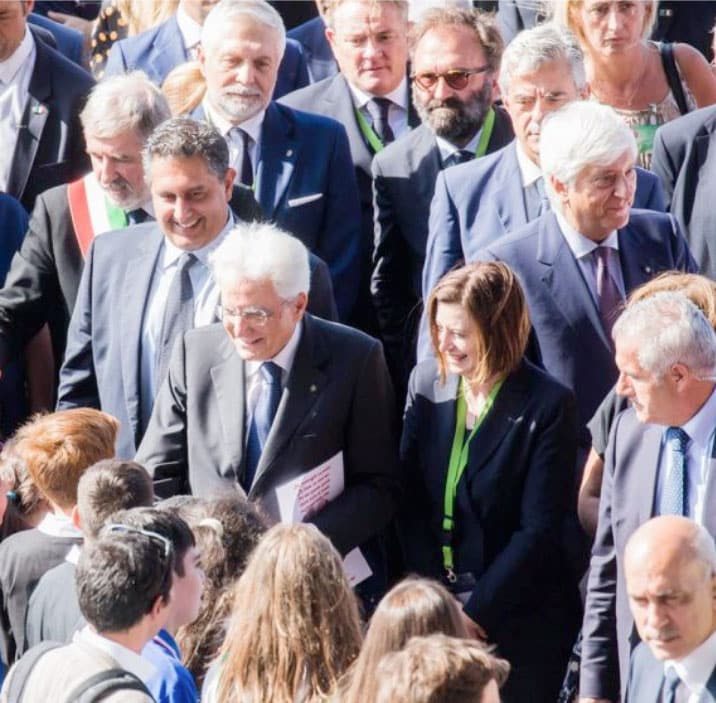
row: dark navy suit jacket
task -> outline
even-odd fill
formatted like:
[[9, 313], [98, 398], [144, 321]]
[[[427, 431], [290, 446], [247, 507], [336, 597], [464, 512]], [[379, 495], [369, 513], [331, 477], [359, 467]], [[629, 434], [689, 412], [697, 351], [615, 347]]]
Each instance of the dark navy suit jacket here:
[[83, 66], [84, 62], [84, 39], [82, 34], [76, 30], [61, 24], [46, 17], [33, 12], [29, 15], [27, 20], [30, 24], [44, 29], [50, 32], [54, 38], [56, 45], [56, 49], [67, 58], [78, 65]]
[[[87, 72], [41, 41], [36, 41], [36, 59], [29, 86], [28, 97], [23, 110], [22, 122], [15, 145], [8, 180], [7, 193], [18, 199], [29, 213], [38, 195], [49, 188], [71, 181], [86, 172], [89, 167], [79, 116], [87, 95], [95, 83]], [[11, 149], [12, 144], [2, 146]]]
[[[645, 643], [640, 643], [632, 654], [625, 703], [661, 703], [663, 699], [664, 671], [664, 663], [656, 659], [649, 648]], [[706, 690], [710, 696], [707, 700], [711, 703], [716, 702], [716, 660], [713, 671], [706, 685]]]
[[[77, 407], [93, 407], [110, 413], [121, 422], [117, 445], [117, 455], [122, 458], [133, 458], [149, 419], [142, 417], [140, 372], [141, 356], [141, 334], [145, 309], [157, 258], [162, 250], [163, 235], [156, 223], [152, 222], [105, 233], [94, 240], [88, 252], [68, 332], [65, 359], [60, 374], [58, 409]], [[309, 308], [318, 314], [330, 317], [334, 308], [329, 277], [325, 264], [316, 257], [311, 256], [311, 290], [309, 294]]]
[[[360, 272], [360, 215], [358, 195], [345, 133], [342, 127], [331, 119], [291, 109], [282, 104], [273, 102], [268, 105], [261, 130], [260, 145], [255, 182], [255, 196], [266, 218], [300, 239], [308, 249], [325, 261], [331, 273], [340, 319], [346, 320], [355, 303]], [[191, 116], [201, 120], [206, 119], [201, 105]]]
[[[601, 324], [597, 307], [579, 266], [560, 229], [555, 214], [549, 211], [541, 217], [489, 246], [475, 257], [479, 260], [500, 260], [509, 265], [519, 277], [526, 297], [533, 329], [534, 355], [545, 370], [575, 392], [581, 433], [580, 446], [589, 446], [589, 437], [585, 425], [618, 378], [612, 346]], [[663, 213], [633, 210], [628, 224], [618, 231], [619, 255], [624, 283], [627, 294], [659, 273], [668, 270], [695, 271], [695, 264], [673, 218]]]
[[[562, 543], [563, 517], [572, 498], [577, 440], [576, 414], [572, 392], [525, 360], [505, 381], [491, 410], [470, 444], [468, 463], [457, 489], [454, 546], [457, 573], [472, 572], [477, 582], [463, 610], [486, 630], [490, 640], [511, 663], [514, 671], [503, 693], [505, 701], [555, 702], [574, 635], [578, 629], [580, 609], [576, 583], [570, 578]], [[449, 375], [444, 384], [440, 381], [434, 359], [418, 364], [411, 376], [401, 443], [402, 480], [406, 490], [399, 512], [399, 524], [407, 570], [441, 580], [444, 575], [441, 552], [444, 489], [456, 420], [457, 375]]]
[[[172, 69], [189, 60], [183, 44], [182, 37], [175, 14], [166, 21], [133, 37], [120, 40], [113, 45], [106, 64], [105, 77], [138, 69], [144, 71], [153, 82], [160, 86]], [[287, 40], [285, 53], [279, 68], [277, 81], [273, 97], [276, 98], [309, 84], [308, 72], [300, 44], [292, 40]]]
[[331, 48], [325, 35], [325, 24], [322, 17], [318, 16], [294, 28], [287, 33], [288, 38], [295, 40], [301, 44], [306, 61], [310, 82], [314, 83], [337, 74], [339, 70]]
[[[528, 223], [528, 219], [516, 151], [516, 141], [501, 150], [477, 161], [457, 166], [438, 175], [430, 214], [429, 233], [423, 281], [423, 292], [425, 299], [440, 278], [458, 263], [474, 261], [477, 252], [502, 236]], [[633, 208], [664, 211], [665, 207], [663, 194], [658, 179], [648, 171], [637, 169], [637, 185]]]
[[666, 124], [657, 131], [654, 143], [652, 169], [661, 178], [667, 197], [668, 207], [679, 223], [692, 251], [700, 272], [712, 278], [716, 278], [716, 209], [713, 202], [716, 189], [716, 107], [711, 106], [693, 112], [683, 117]]
[[[421, 280], [428, 234], [428, 217], [436, 179], [443, 167], [440, 152], [434, 132], [426, 125], [421, 125], [387, 147], [375, 156], [372, 167], [373, 176], [375, 229], [371, 286], [371, 294], [376, 308], [381, 335], [385, 345], [388, 362], [399, 390], [404, 390], [409, 373], [415, 363], [415, 346], [417, 326], [421, 311]], [[505, 146], [514, 136], [509, 116], [504, 110], [496, 107], [496, 118], [486, 153], [491, 153]]]

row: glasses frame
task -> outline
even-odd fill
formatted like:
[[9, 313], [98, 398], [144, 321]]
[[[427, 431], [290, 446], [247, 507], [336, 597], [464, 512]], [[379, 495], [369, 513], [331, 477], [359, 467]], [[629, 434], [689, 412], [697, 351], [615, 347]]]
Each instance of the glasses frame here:
[[[470, 76], [490, 71], [492, 67], [488, 64], [472, 69], [453, 69], [440, 73], [427, 72], [418, 74], [412, 74], [411, 78], [418, 86], [424, 90], [431, 90], [436, 86], [440, 78], [443, 78], [447, 85], [454, 90], [462, 90], [468, 86]], [[456, 79], [459, 84], [455, 84]], [[427, 79], [427, 83], [423, 82]]]
[[[277, 314], [276, 311], [267, 310], [259, 307], [255, 308], [248, 307], [247, 309], [241, 310], [236, 309], [230, 310], [224, 307], [220, 302], [215, 309], [218, 320], [222, 322], [226, 319], [235, 322], [253, 314], [262, 313], [263, 317], [256, 319], [249, 319], [252, 325], [261, 328], [265, 326], [271, 318]], [[281, 299], [281, 306], [288, 305], [294, 302], [295, 299]]]

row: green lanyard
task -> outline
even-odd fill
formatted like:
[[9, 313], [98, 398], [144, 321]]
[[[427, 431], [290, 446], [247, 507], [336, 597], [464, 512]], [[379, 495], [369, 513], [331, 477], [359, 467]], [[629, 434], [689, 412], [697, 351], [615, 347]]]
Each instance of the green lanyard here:
[[[485, 117], [483, 124], [479, 141], [475, 153], [475, 159], [485, 155], [494, 128], [495, 120], [495, 113], [494, 108], [490, 107]], [[359, 109], [355, 108], [355, 113], [361, 132], [375, 153], [380, 152], [384, 147], [382, 142], [362, 113]]]
[[105, 207], [109, 223], [111, 230], [121, 229], [127, 227], [128, 223], [128, 218], [125, 211], [113, 203], [105, 196]]
[[465, 439], [465, 425], [467, 413], [467, 405], [464, 395], [464, 383], [462, 379], [458, 390], [456, 426], [450, 457], [445, 486], [444, 503], [444, 515], [442, 524], [443, 536], [442, 552], [443, 564], [448, 581], [454, 582], [456, 578], [454, 570], [454, 556], [452, 546], [452, 537], [455, 524], [454, 513], [457, 491], [457, 487], [467, 465], [470, 443], [491, 409], [503, 383], [502, 379], [496, 383], [489, 394], [483, 407], [467, 439]]

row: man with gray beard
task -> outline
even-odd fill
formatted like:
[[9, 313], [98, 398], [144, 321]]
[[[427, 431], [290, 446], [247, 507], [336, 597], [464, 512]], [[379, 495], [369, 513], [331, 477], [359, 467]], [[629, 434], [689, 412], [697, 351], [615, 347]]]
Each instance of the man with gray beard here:
[[503, 43], [493, 17], [479, 12], [455, 7], [428, 10], [413, 30], [412, 42], [413, 102], [423, 124], [377, 154], [373, 161], [375, 232], [374, 266], [371, 282], [371, 290], [391, 372], [398, 393], [404, 393], [409, 373], [415, 362], [415, 338], [421, 311], [421, 279], [428, 233], [429, 210], [437, 175], [444, 168], [491, 153], [505, 146], [514, 136], [506, 111], [492, 106], [493, 88], [503, 49]]

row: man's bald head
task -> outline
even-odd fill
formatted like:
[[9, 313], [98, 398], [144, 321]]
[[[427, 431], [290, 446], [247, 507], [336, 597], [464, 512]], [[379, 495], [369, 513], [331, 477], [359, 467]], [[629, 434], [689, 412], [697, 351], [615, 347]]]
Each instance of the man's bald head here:
[[681, 659], [692, 651], [716, 630], [716, 550], [713, 539], [703, 527], [688, 519], [677, 516], [660, 516], [649, 521], [638, 528], [628, 541], [625, 552], [625, 572], [630, 605], [639, 634], [658, 659]]

